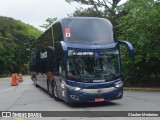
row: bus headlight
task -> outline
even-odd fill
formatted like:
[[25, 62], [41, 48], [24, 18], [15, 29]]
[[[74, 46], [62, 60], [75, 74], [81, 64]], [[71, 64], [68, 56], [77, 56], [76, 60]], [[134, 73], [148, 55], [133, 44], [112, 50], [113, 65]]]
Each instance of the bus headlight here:
[[61, 88], [65, 88], [66, 87], [73, 90], [78, 91], [82, 89], [83, 88], [78, 87], [74, 87], [67, 84], [62, 80], [61, 83]]
[[73, 89], [77, 91], [81, 90], [81, 88], [77, 87], [73, 87]]
[[67, 85], [68, 88], [73, 90], [78, 91], [82, 89], [78, 87], [72, 87], [74, 86]]
[[63, 83], [67, 88], [77, 91], [81, 90], [81, 88], [79, 87], [75, 87], [68, 85], [67, 84], [63, 82]]
[[115, 87], [118, 88], [123, 86], [123, 82], [121, 81], [119, 81], [115, 83]]

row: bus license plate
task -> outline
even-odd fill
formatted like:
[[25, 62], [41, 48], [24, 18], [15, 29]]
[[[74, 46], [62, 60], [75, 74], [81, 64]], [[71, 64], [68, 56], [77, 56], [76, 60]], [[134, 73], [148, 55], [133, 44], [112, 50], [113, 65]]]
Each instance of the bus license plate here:
[[95, 102], [103, 102], [104, 100], [104, 98], [95, 98]]

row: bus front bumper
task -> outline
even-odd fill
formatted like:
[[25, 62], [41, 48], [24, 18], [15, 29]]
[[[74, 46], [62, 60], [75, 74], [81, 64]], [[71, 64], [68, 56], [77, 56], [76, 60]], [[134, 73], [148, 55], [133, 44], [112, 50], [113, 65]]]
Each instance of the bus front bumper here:
[[68, 96], [68, 101], [66, 102], [71, 103], [80, 103], [95, 102], [102, 102], [114, 100], [119, 99], [121, 99], [123, 95], [123, 85], [122, 87], [116, 88], [115, 87], [100, 89], [89, 89], [77, 90], [69, 89], [67, 90]]

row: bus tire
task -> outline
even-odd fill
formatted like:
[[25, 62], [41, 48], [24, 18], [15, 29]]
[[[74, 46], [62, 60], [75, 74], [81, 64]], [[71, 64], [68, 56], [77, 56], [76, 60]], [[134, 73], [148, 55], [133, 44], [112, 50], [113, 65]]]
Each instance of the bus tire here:
[[34, 78], [34, 84], [37, 88], [38, 87], [37, 82], [36, 78], [35, 80]]
[[60, 100], [58, 97], [57, 87], [55, 83], [56, 82], [54, 82], [50, 80], [48, 80], [48, 92], [51, 98], [53, 98], [57, 101], [61, 101]]
[[53, 88], [52, 81], [48, 80], [47, 81], [48, 93], [49, 94], [52, 99], [53, 97]]

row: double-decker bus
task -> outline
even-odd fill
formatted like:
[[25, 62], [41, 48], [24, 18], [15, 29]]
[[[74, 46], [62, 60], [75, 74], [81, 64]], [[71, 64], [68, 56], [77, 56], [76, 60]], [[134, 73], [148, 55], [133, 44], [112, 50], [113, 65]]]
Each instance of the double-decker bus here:
[[102, 18], [88, 17], [68, 17], [60, 20], [50, 26], [39, 38], [32, 46], [31, 57], [30, 72], [31, 70], [31, 78], [36, 86], [39, 86], [43, 88], [48, 91], [49, 95], [56, 100], [62, 100], [69, 103], [99, 102], [121, 99], [123, 95], [123, 82], [121, 72], [121, 65], [119, 45], [122, 44], [126, 45], [128, 49], [131, 56], [133, 55], [133, 49], [132, 45], [128, 42], [124, 41], [116, 41], [113, 31], [113, 27], [110, 21], [106, 19]]

